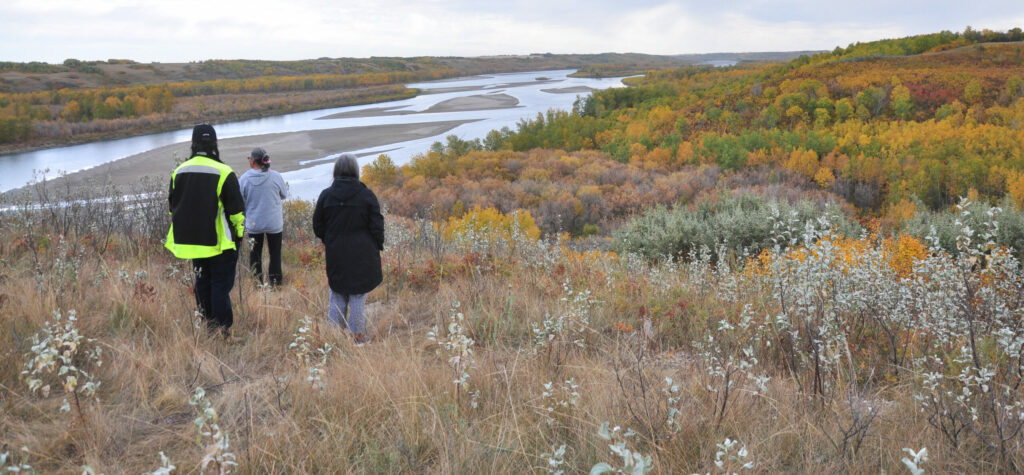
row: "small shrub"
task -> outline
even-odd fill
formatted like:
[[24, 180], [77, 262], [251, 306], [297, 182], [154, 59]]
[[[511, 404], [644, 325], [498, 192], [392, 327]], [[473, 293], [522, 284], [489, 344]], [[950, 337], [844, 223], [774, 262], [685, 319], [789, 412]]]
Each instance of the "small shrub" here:
[[[96, 392], [100, 385], [95, 376], [94, 371], [102, 366], [101, 354], [103, 350], [95, 344], [95, 339], [87, 338], [80, 333], [77, 327], [76, 311], [70, 310], [65, 318], [60, 312], [54, 312], [54, 317], [41, 331], [33, 336], [31, 349], [25, 355], [25, 370], [21, 373], [25, 383], [34, 395], [38, 390], [44, 397], [48, 397], [53, 384], [59, 385], [67, 395], [71, 396], [80, 420], [84, 420], [81, 398], [97, 399]], [[72, 404], [65, 398], [61, 407], [61, 412], [69, 412]]]
[[283, 203], [283, 209], [284, 229], [288, 230], [287, 234], [300, 241], [304, 241], [313, 240], [312, 225], [312, 216], [314, 203], [309, 201], [292, 199], [294, 200], [288, 200]]
[[909, 454], [913, 458], [903, 457], [901, 460], [903, 464], [907, 467], [912, 475], [921, 475], [926, 471], [919, 466], [927, 461], [927, 447], [922, 448], [916, 452], [909, 448], [904, 448], [903, 451]]
[[[205, 395], [205, 390], [197, 386], [188, 403], [198, 409], [199, 413], [194, 422], [198, 432], [196, 442], [201, 445], [206, 444], [205, 454], [202, 460], [200, 469], [203, 474], [208, 468], [213, 468], [221, 475], [229, 474], [237, 464], [236, 457], [230, 450], [229, 435], [220, 428], [218, 423], [219, 417], [216, 411]], [[208, 438], [208, 442], [203, 441]]]
[[479, 390], [470, 393], [470, 375], [468, 371], [474, 367], [473, 348], [475, 341], [466, 334], [470, 331], [466, 324], [464, 315], [459, 310], [461, 304], [456, 301], [450, 312], [449, 323], [447, 327], [447, 335], [442, 336], [439, 329], [436, 325], [428, 332], [427, 339], [438, 344], [443, 351], [449, 355], [448, 362], [451, 367], [455, 377], [453, 381], [456, 387], [456, 394], [457, 400], [461, 400], [462, 392], [469, 394], [471, 406], [475, 408], [478, 404]]
[[326, 365], [327, 359], [333, 348], [330, 344], [326, 343], [321, 347], [314, 348], [310, 334], [312, 327], [312, 318], [305, 315], [300, 321], [300, 326], [293, 335], [293, 341], [289, 344], [289, 348], [296, 357], [299, 363], [307, 368], [308, 375], [306, 379], [309, 384], [323, 393], [325, 386], [322, 379], [323, 369]]
[[598, 303], [592, 296], [589, 289], [577, 290], [573, 289], [568, 279], [562, 285], [564, 294], [560, 299], [565, 305], [565, 309], [556, 316], [547, 313], [541, 323], [531, 322], [531, 329], [534, 339], [534, 352], [539, 353], [543, 351], [549, 362], [560, 364], [566, 358], [568, 353], [576, 349], [582, 349], [586, 347], [586, 341], [585, 337], [590, 324], [590, 317]]
[[733, 195], [722, 197], [716, 201], [706, 201], [692, 209], [681, 207], [671, 209], [661, 206], [656, 207], [628, 223], [614, 234], [616, 247], [619, 251], [637, 253], [648, 259], [683, 258], [705, 247], [712, 250], [714, 261], [723, 258], [722, 251], [738, 254], [744, 252], [755, 254], [772, 246], [773, 226], [773, 216], [785, 216], [793, 228], [802, 229], [807, 222], [815, 220], [823, 214], [831, 215], [837, 234], [856, 238], [861, 232], [859, 226], [845, 218], [838, 209], [830, 206], [824, 209], [809, 201], [803, 201], [793, 205], [782, 201], [768, 200], [756, 195]]
[[622, 459], [618, 465], [601, 462], [593, 466], [589, 473], [593, 475], [600, 475], [606, 473], [643, 475], [654, 469], [653, 461], [650, 455], [645, 455], [631, 448], [627, 444], [626, 440], [636, 434], [628, 429], [623, 434], [619, 426], [609, 429], [610, 423], [605, 420], [598, 432], [598, 436], [609, 443], [609, 450], [615, 455]]
[[756, 464], [748, 459], [749, 454], [745, 445], [741, 445], [739, 441], [726, 438], [723, 443], [716, 444], [717, 449], [715, 457], [715, 466], [723, 473], [736, 473], [741, 470], [752, 470]]
[[982, 229], [989, 216], [1000, 224], [993, 241], [999, 247], [1010, 248], [1018, 260], [1024, 260], [1024, 210], [1019, 209], [1009, 196], [996, 205], [985, 201], [967, 201], [960, 204], [965, 212], [960, 214], [954, 210], [930, 211], [923, 205], [916, 206], [918, 212], [908, 221], [903, 224], [903, 229], [911, 236], [924, 241], [931, 235], [937, 236], [939, 248], [957, 257], [960, 252], [957, 248], [956, 241], [963, 225], [973, 229]]
[[542, 403], [546, 421], [548, 425], [552, 425], [556, 421], [555, 417], [558, 417], [563, 411], [571, 411], [576, 409], [580, 394], [578, 391], [579, 387], [574, 378], [570, 378], [557, 385], [553, 382], [548, 382], [543, 385], [544, 389], [542, 393]]
[[541, 457], [546, 459], [548, 463], [546, 468], [548, 472], [553, 475], [561, 475], [565, 473], [563, 468], [560, 467], [564, 464], [564, 458], [566, 450], [566, 445], [562, 444], [558, 448], [552, 447], [552, 451], [549, 453], [542, 453]]
[[534, 240], [540, 237], [540, 231], [529, 211], [519, 210], [509, 214], [503, 213], [494, 208], [487, 208], [483, 209], [476, 207], [465, 215], [457, 218], [453, 217], [448, 220], [444, 233], [448, 238], [470, 235], [489, 241], [508, 240], [519, 234]]
[[[35, 473], [35, 471], [31, 465], [24, 463], [8, 465], [8, 460], [10, 456], [9, 452], [0, 453], [0, 475], [6, 475], [14, 473]], [[22, 450], [27, 452], [27, 447]]]
[[161, 461], [161, 466], [156, 470], [150, 473], [150, 475], [168, 475], [176, 469], [176, 467], [166, 455], [161, 451], [159, 454]]

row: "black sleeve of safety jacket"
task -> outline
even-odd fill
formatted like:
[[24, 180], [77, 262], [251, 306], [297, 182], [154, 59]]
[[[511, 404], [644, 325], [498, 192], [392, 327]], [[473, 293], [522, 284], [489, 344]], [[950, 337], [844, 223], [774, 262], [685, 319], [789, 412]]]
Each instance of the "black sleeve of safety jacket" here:
[[169, 210], [173, 212], [176, 202], [175, 198], [174, 179], [173, 174], [169, 181], [168, 196]]
[[233, 216], [244, 213], [244, 200], [241, 194], [239, 183], [235, 174], [231, 171], [226, 178], [221, 190], [220, 200], [224, 208], [224, 213], [232, 223], [230, 232], [233, 240], [237, 241], [243, 238], [240, 231], [235, 227]]
[[221, 190], [220, 198], [224, 208], [225, 214], [229, 216], [244, 212], [245, 208], [238, 181], [236, 176], [233, 171], [226, 178]]

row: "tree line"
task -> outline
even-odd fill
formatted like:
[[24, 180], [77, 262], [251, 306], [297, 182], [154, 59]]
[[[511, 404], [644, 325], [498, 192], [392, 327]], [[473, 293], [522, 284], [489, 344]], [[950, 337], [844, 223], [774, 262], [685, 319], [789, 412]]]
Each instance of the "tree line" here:
[[[160, 117], [173, 118], [171, 114], [183, 98], [208, 98], [213, 105], [219, 101], [214, 97], [224, 95], [263, 95], [284, 92], [310, 92], [340, 89], [372, 89], [381, 86], [392, 85], [456, 76], [458, 71], [446, 68], [432, 70], [379, 72], [356, 74], [318, 74], [302, 76], [266, 76], [246, 79], [176, 82], [154, 85], [83, 89], [67, 89], [15, 94], [0, 94], [0, 144], [16, 143], [44, 136], [42, 130], [54, 130], [54, 123], [88, 123], [96, 121], [129, 120], [144, 117]], [[377, 96], [387, 99], [395, 97], [396, 91], [391, 90]], [[362, 95], [361, 102], [369, 101], [373, 97]], [[304, 102], [300, 97], [293, 101]], [[97, 127], [110, 128], [108, 124]]]

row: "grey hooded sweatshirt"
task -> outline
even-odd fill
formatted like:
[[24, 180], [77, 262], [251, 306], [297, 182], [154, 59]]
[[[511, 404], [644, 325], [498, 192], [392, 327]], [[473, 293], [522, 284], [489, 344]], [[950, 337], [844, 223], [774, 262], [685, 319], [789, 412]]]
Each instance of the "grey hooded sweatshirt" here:
[[281, 233], [283, 229], [282, 201], [288, 197], [288, 187], [281, 174], [273, 170], [266, 171], [250, 169], [243, 174], [239, 181], [241, 192], [245, 205], [245, 227], [249, 233]]

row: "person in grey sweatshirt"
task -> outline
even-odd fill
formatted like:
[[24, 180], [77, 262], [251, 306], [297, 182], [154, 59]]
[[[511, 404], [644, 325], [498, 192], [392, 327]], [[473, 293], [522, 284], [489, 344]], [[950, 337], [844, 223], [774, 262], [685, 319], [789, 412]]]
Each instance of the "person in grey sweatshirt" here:
[[267, 242], [269, 256], [268, 275], [270, 285], [277, 287], [282, 283], [281, 248], [283, 229], [283, 216], [282, 201], [288, 197], [288, 187], [281, 174], [270, 169], [270, 157], [263, 148], [256, 147], [249, 156], [250, 170], [246, 171], [239, 180], [242, 195], [245, 205], [245, 226], [251, 240], [252, 245], [249, 256], [250, 269], [262, 285], [263, 281], [262, 258], [263, 242]]

